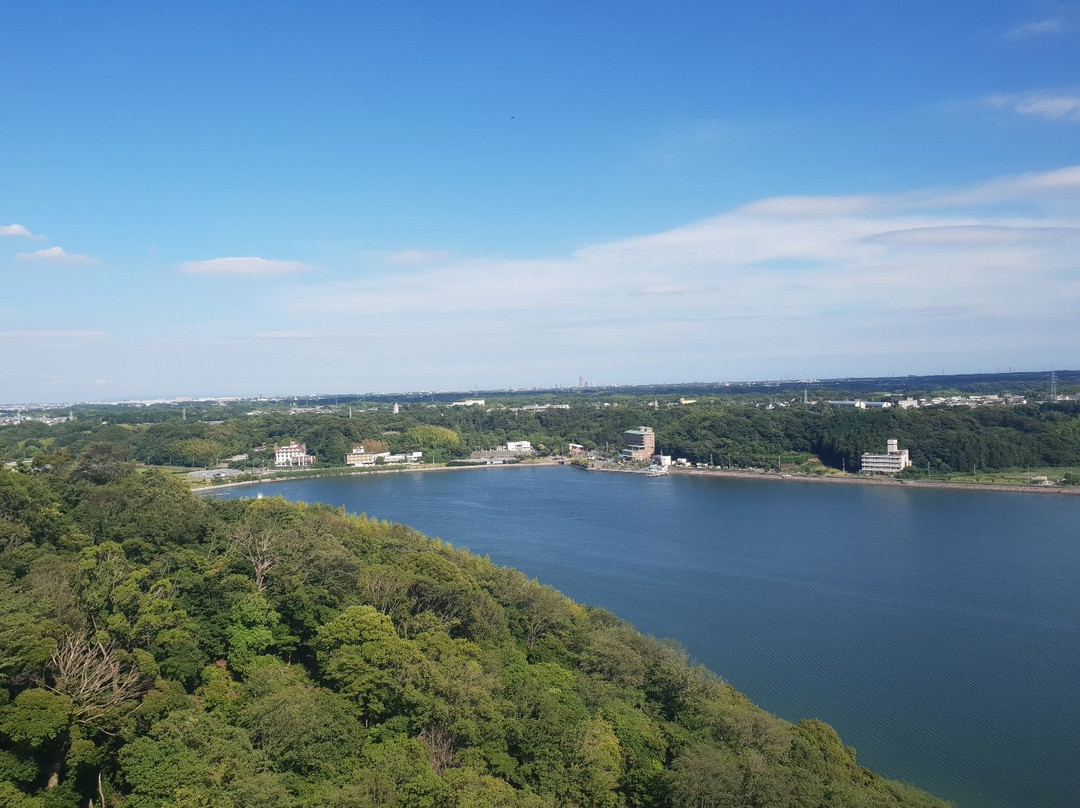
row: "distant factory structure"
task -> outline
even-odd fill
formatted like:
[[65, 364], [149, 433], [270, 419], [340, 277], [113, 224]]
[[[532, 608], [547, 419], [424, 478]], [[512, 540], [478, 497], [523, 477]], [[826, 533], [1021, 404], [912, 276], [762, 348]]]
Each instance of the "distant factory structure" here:
[[861, 464], [860, 469], [863, 474], [897, 474], [912, 464], [908, 449], [899, 450], [898, 439], [887, 439], [887, 453], [863, 453], [861, 457]]
[[883, 409], [893, 407], [892, 403], [888, 401], [843, 400], [833, 400], [827, 402], [830, 406], [842, 408], [867, 409]]

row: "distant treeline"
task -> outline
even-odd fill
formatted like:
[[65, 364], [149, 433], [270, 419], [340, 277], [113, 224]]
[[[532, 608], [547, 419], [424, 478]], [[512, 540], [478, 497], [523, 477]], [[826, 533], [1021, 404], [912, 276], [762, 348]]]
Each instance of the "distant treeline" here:
[[239, 467], [272, 463], [272, 444], [298, 439], [325, 465], [341, 465], [354, 444], [361, 443], [395, 452], [422, 451], [426, 462], [447, 462], [513, 440], [529, 440], [540, 454], [565, 454], [571, 441], [608, 455], [619, 451], [624, 430], [644, 424], [656, 429], [658, 449], [691, 462], [740, 467], [774, 467], [801, 463], [813, 455], [835, 469], [857, 470], [861, 453], [884, 451], [886, 439], [897, 438], [909, 452], [917, 470], [939, 473], [1012, 468], [1080, 466], [1080, 402], [993, 407], [856, 410], [790, 400], [774, 409], [711, 398], [680, 406], [649, 406], [640, 398], [623, 398], [604, 405], [576, 400], [569, 408], [529, 412], [498, 406], [468, 407], [422, 404], [404, 405], [396, 415], [388, 406], [353, 410], [341, 405], [333, 414], [290, 414], [284, 408], [257, 415], [192, 407], [185, 418], [176, 408], [112, 408], [105, 419], [97, 412], [78, 412], [74, 421], [48, 426], [34, 421], [0, 428], [0, 457], [11, 461], [39, 456], [39, 465], [52, 465], [56, 452], [72, 458], [94, 442], [109, 442], [134, 460], [153, 465], [208, 467], [234, 455], [249, 454]]
[[173, 477], [129, 463], [120, 448], [99, 443], [51, 470], [0, 471], [0, 805], [20, 808], [214, 806], [218, 808], [621, 808], [726, 806], [812, 808], [893, 808], [943, 805], [923, 792], [882, 778], [860, 766], [830, 727], [813, 719], [791, 724], [767, 714], [670, 645], [643, 636], [609, 613], [579, 605], [533, 580], [400, 526], [279, 499], [206, 501], [194, 497]]

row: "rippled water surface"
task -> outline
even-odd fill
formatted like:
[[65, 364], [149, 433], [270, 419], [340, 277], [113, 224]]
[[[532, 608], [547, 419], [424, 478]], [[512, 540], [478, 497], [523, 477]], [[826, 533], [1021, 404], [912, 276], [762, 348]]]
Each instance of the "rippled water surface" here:
[[834, 725], [862, 763], [889, 776], [913, 782], [968, 808], [1061, 808], [1080, 804], [1080, 498], [1025, 494], [822, 485], [808, 483], [591, 473], [548, 467], [395, 474], [287, 482], [219, 491], [214, 496], [280, 495], [293, 500], [320, 501], [408, 525], [534, 575], [578, 601], [606, 607], [650, 634], [678, 638], [692, 655], [771, 711], [791, 720], [816, 716]]

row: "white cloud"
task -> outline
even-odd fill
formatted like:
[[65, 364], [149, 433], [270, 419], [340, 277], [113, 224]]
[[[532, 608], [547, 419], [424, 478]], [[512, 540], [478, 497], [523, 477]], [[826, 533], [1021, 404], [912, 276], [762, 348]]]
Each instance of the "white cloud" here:
[[1021, 115], [1032, 115], [1051, 120], [1073, 120], [1080, 121], [1080, 92], [1033, 91], [1019, 94], [995, 94], [987, 99], [988, 104], [996, 108], [1008, 109]]
[[226, 257], [206, 260], [184, 262], [180, 264], [180, 271], [192, 274], [258, 276], [285, 274], [312, 269], [310, 265], [296, 261], [272, 260], [259, 257]]
[[56, 246], [32, 252], [16, 252], [16, 258], [26, 261], [71, 265], [93, 265], [99, 263], [99, 259], [89, 255], [74, 253], [67, 253], [62, 247]]
[[0, 237], [22, 237], [37, 240], [41, 240], [45, 237], [39, 235], [35, 235], [22, 225], [14, 223], [10, 225], [0, 225]]
[[921, 209], [949, 207], [979, 207], [1018, 202], [1043, 206], [1053, 201], [1070, 200], [1080, 203], [1080, 165], [1046, 171], [1026, 173], [998, 178], [966, 188], [909, 193], [897, 196], [895, 200], [897, 209]]
[[[946, 351], [1013, 350], [1008, 335], [1035, 333], [1053, 323], [1055, 343], [1080, 341], [1074, 312], [1080, 309], [1080, 275], [1075, 258], [1080, 231], [1080, 182], [1080, 166], [999, 178], [963, 188], [917, 190], [898, 194], [764, 199], [682, 227], [628, 239], [594, 244], [553, 259], [450, 259], [403, 274], [388, 270], [365, 279], [312, 285], [281, 298], [281, 310], [306, 318], [304, 337], [335, 334], [343, 345], [376, 345], [403, 361], [432, 352], [447, 362], [485, 363], [544, 369], [561, 363], [605, 362], [611, 378], [618, 378], [617, 363], [634, 368], [631, 356], [650, 357], [633, 378], [708, 378], [703, 363], [712, 361], [712, 379], [726, 375], [719, 365], [764, 357], [917, 354], [927, 356]], [[433, 360], [431, 371], [446, 372]]]

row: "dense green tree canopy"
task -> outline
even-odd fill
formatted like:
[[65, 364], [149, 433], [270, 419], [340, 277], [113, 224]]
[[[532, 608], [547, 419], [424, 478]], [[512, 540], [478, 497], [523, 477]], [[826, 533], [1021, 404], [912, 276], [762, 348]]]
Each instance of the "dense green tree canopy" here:
[[608, 612], [584, 607], [521, 575], [398, 526], [281, 500], [202, 502], [160, 472], [136, 469], [118, 450], [96, 445], [71, 463], [19, 473], [0, 469], [0, 801], [3, 805], [165, 807], [174, 805], [421, 808], [688, 806], [791, 806], [799, 808], [941, 805], [926, 794], [884, 780], [859, 766], [829, 727], [818, 722], [786, 723], [759, 710], [714, 674], [689, 666], [683, 653], [640, 634]]

